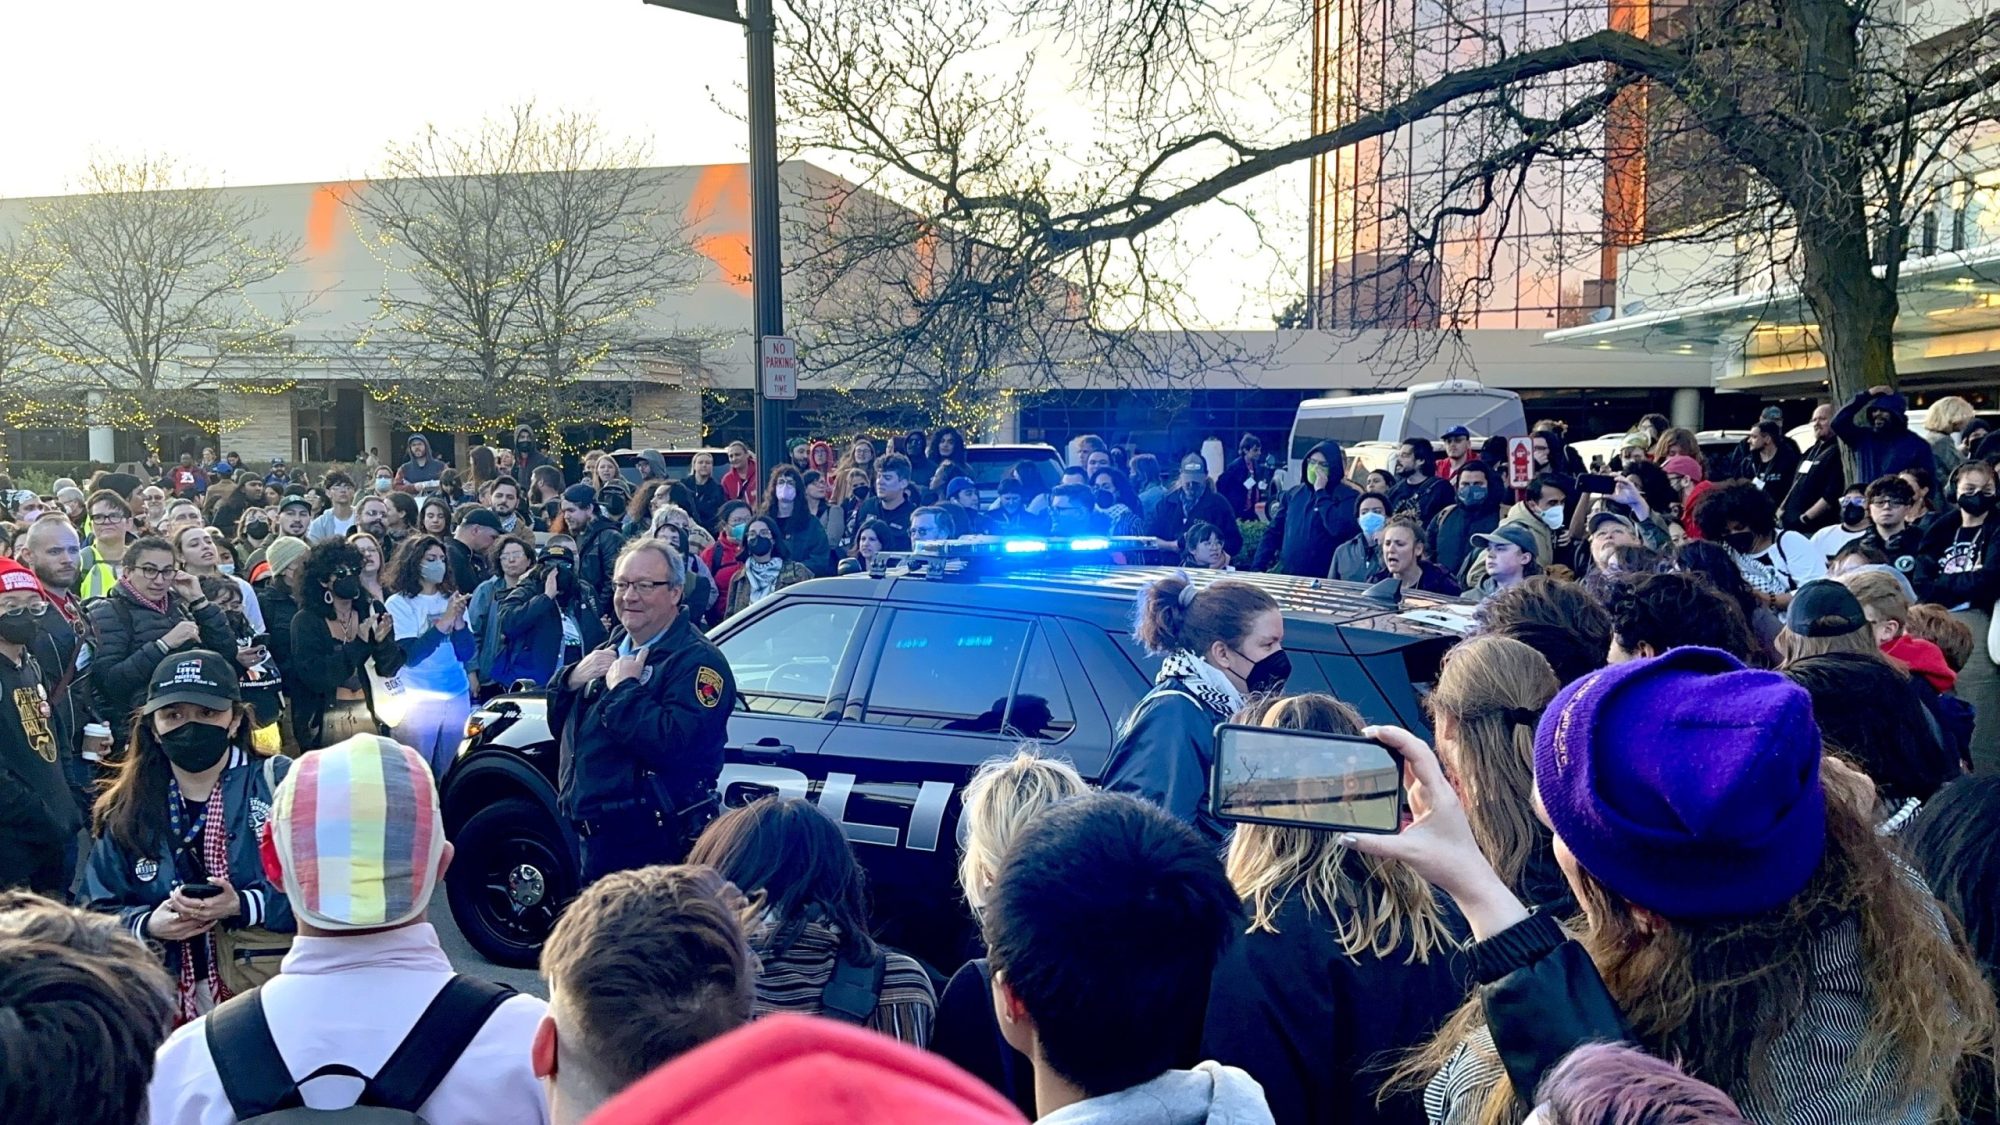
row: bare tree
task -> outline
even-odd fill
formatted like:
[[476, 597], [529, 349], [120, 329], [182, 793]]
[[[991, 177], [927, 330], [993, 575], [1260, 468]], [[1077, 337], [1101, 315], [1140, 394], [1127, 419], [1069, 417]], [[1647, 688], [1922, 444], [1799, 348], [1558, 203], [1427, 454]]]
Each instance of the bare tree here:
[[[1102, 140], [1087, 154], [1038, 145], [1026, 83], [968, 85], [963, 61], [992, 46], [975, 5], [901, 0], [788, 0], [793, 78], [786, 95], [810, 117], [843, 120], [816, 142], [879, 170], [884, 182], [916, 186], [930, 220], [1003, 248], [1013, 270], [1051, 270], [1087, 286], [1110, 271], [1130, 287], [1170, 277], [1157, 258], [1192, 209], [1241, 204], [1241, 190], [1321, 156], [1400, 144], [1427, 151], [1420, 190], [1388, 207], [1402, 231], [1369, 265], [1376, 290], [1402, 290], [1376, 310], [1474, 302], [1508, 263], [1444, 259], [1469, 239], [1492, 251], [1495, 234], [1536, 206], [1551, 167], [1602, 177], [1608, 162], [1639, 160], [1656, 201], [1680, 187], [1708, 197], [1683, 228], [1605, 231], [1614, 245], [1649, 237], [1747, 239], [1770, 250], [1771, 282], [1797, 284], [1811, 312], [1836, 394], [1895, 381], [1892, 345], [1901, 262], [1940, 192], [1951, 191], [1992, 120], [1992, 89], [2000, 79], [2000, 18], [1988, 0], [1950, 8], [1869, 0], [1704, 0], [1652, 6], [1650, 26], [1613, 21], [1602, 3], [1508, 19], [1477, 0], [1380, 5], [1382, 17], [1335, 29], [1352, 42], [1372, 38], [1381, 64], [1339, 78], [1341, 99], [1304, 130], [1243, 109], [1229, 96], [1301, 42], [1313, 6], [1260, 0], [1015, 0], [1011, 34], [1066, 50], [1095, 109]], [[1444, 312], [1431, 320], [1448, 328], [1465, 322]], [[976, 107], [953, 118], [932, 105]]]
[[670, 204], [668, 188], [641, 145], [609, 136], [593, 118], [579, 113], [540, 113], [529, 104], [461, 136], [430, 128], [413, 142], [390, 145], [377, 176], [353, 195], [349, 205], [363, 237], [388, 270], [373, 323], [349, 353], [375, 384], [375, 393], [422, 428], [475, 429], [504, 428], [525, 417], [553, 422], [600, 421], [625, 413], [624, 391], [589, 378], [605, 361], [680, 352], [687, 341], [650, 323], [646, 315], [664, 295], [691, 287], [701, 276], [700, 261]]
[[[1228, 340], [1188, 330], [1186, 288], [1174, 272], [1142, 269], [1124, 244], [1059, 249], [1042, 235], [1039, 217], [1016, 206], [1022, 194], [998, 195], [1019, 177], [1053, 191], [1056, 171], [1038, 147], [1047, 142], [1027, 102], [1029, 72], [996, 78], [979, 72], [975, 62], [999, 35], [990, 11], [966, 2], [916, 6], [892, 0], [787, 0], [787, 18], [780, 20], [779, 82], [788, 150], [832, 154], [858, 171], [857, 184], [808, 176], [790, 203], [788, 311], [807, 371], [858, 399], [851, 413], [953, 424], [974, 433], [987, 430], [1016, 400], [1079, 387], [1173, 387], [1206, 372], [1253, 368], [1255, 357]], [[965, 206], [968, 193], [978, 193], [992, 205]]]
[[283, 295], [251, 293], [284, 273], [296, 259], [299, 244], [289, 236], [258, 233], [264, 209], [240, 196], [208, 188], [170, 159], [93, 162], [74, 193], [35, 205], [20, 250], [35, 289], [22, 313], [39, 356], [16, 384], [45, 412], [61, 412], [61, 423], [75, 425], [84, 399], [94, 423], [142, 430], [176, 417], [207, 429], [218, 423], [214, 393], [226, 379], [283, 374], [293, 361], [290, 335], [302, 305]]

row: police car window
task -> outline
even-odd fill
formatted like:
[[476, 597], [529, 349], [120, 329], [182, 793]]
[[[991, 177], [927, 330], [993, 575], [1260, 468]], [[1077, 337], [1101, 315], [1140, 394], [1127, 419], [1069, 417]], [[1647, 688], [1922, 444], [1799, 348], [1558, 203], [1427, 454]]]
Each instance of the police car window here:
[[924, 611], [897, 612], [872, 679], [864, 720], [870, 724], [971, 733], [1001, 733], [1010, 694], [1029, 626], [1023, 621]]
[[779, 608], [719, 643], [736, 679], [737, 690], [751, 711], [816, 718], [822, 715], [834, 679], [863, 610], [861, 606], [849, 604], [801, 603]]
[[1007, 730], [1019, 737], [1053, 742], [1065, 737], [1075, 726], [1075, 716], [1060, 675], [1064, 669], [1058, 667], [1046, 635], [1038, 629], [1023, 667], [1006, 723]]

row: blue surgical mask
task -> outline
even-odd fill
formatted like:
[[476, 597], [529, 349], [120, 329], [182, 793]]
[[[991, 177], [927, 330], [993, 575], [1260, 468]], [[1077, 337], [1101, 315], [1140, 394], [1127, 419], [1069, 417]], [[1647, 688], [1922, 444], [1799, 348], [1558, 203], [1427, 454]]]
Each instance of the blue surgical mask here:
[[1359, 525], [1363, 533], [1371, 538], [1379, 534], [1386, 523], [1386, 516], [1378, 512], [1368, 512], [1361, 514], [1358, 518]]
[[422, 580], [434, 584], [442, 582], [446, 574], [446, 563], [441, 560], [428, 560], [420, 563], [420, 573]]

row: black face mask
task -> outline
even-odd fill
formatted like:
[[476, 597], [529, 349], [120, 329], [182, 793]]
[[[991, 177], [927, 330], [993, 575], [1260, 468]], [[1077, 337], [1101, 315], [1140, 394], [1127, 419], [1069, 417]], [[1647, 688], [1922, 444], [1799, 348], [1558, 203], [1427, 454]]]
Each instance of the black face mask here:
[[1097, 508], [1107, 509], [1117, 504], [1117, 496], [1114, 490], [1108, 489], [1098, 489], [1095, 493], [1095, 501]]
[[259, 520], [248, 521], [244, 526], [244, 532], [247, 538], [254, 540], [262, 539], [269, 535], [271, 528], [269, 521]]
[[872, 486], [866, 485], [861, 485], [852, 488], [852, 496], [858, 501], [864, 501], [868, 499], [872, 496], [873, 492]]
[[762, 534], [749, 536], [744, 542], [748, 553], [755, 557], [761, 558], [769, 556], [774, 548], [774, 542], [771, 537]]
[[25, 614], [0, 615], [0, 639], [10, 644], [23, 645], [31, 643], [41, 630], [39, 618]]
[[359, 577], [355, 575], [342, 575], [334, 578], [329, 584], [329, 589], [333, 596], [347, 600], [352, 600], [360, 596], [362, 592], [362, 586]]
[[1755, 537], [1754, 533], [1747, 531], [1727, 533], [1723, 538], [1727, 546], [1739, 553], [1746, 554], [1753, 549]]
[[1985, 515], [1994, 510], [1995, 496], [1989, 493], [1976, 492], [1959, 495], [1957, 499], [1959, 506], [1964, 513], [1977, 517]]
[[201, 722], [189, 722], [160, 737], [163, 750], [173, 764], [190, 773], [199, 773], [212, 767], [220, 760], [229, 747], [230, 735], [228, 729]]
[[1858, 524], [1864, 521], [1866, 517], [1866, 502], [1856, 501], [1854, 502], [1843, 502], [1841, 506], [1841, 519], [1844, 524]]
[[[1288, 654], [1283, 648], [1274, 651], [1261, 660], [1253, 662], [1251, 668], [1245, 677], [1246, 692], [1253, 695], [1276, 692], [1282, 689], [1292, 670]], [[1241, 652], [1236, 654], [1248, 660]]]

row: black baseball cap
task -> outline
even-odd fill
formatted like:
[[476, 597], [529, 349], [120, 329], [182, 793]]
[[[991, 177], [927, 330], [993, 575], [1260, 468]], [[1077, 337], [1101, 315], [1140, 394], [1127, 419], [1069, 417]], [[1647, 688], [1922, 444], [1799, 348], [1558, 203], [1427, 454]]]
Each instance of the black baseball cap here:
[[1787, 610], [1785, 625], [1794, 635], [1808, 637], [1827, 637], [1847, 635], [1865, 626], [1867, 622], [1862, 606], [1848, 587], [1834, 579], [1815, 579], [1802, 584], [1796, 592]]
[[310, 500], [304, 495], [300, 493], [287, 493], [277, 506], [280, 511], [293, 506], [303, 507], [310, 511], [312, 506]]
[[140, 714], [148, 715], [164, 707], [180, 703], [192, 703], [214, 710], [226, 710], [241, 701], [240, 680], [233, 663], [216, 652], [198, 649], [173, 654], [160, 661], [153, 673], [152, 682]]
[[504, 530], [497, 515], [484, 508], [471, 508], [460, 520], [460, 527], [470, 526], [486, 528], [500, 534]]

